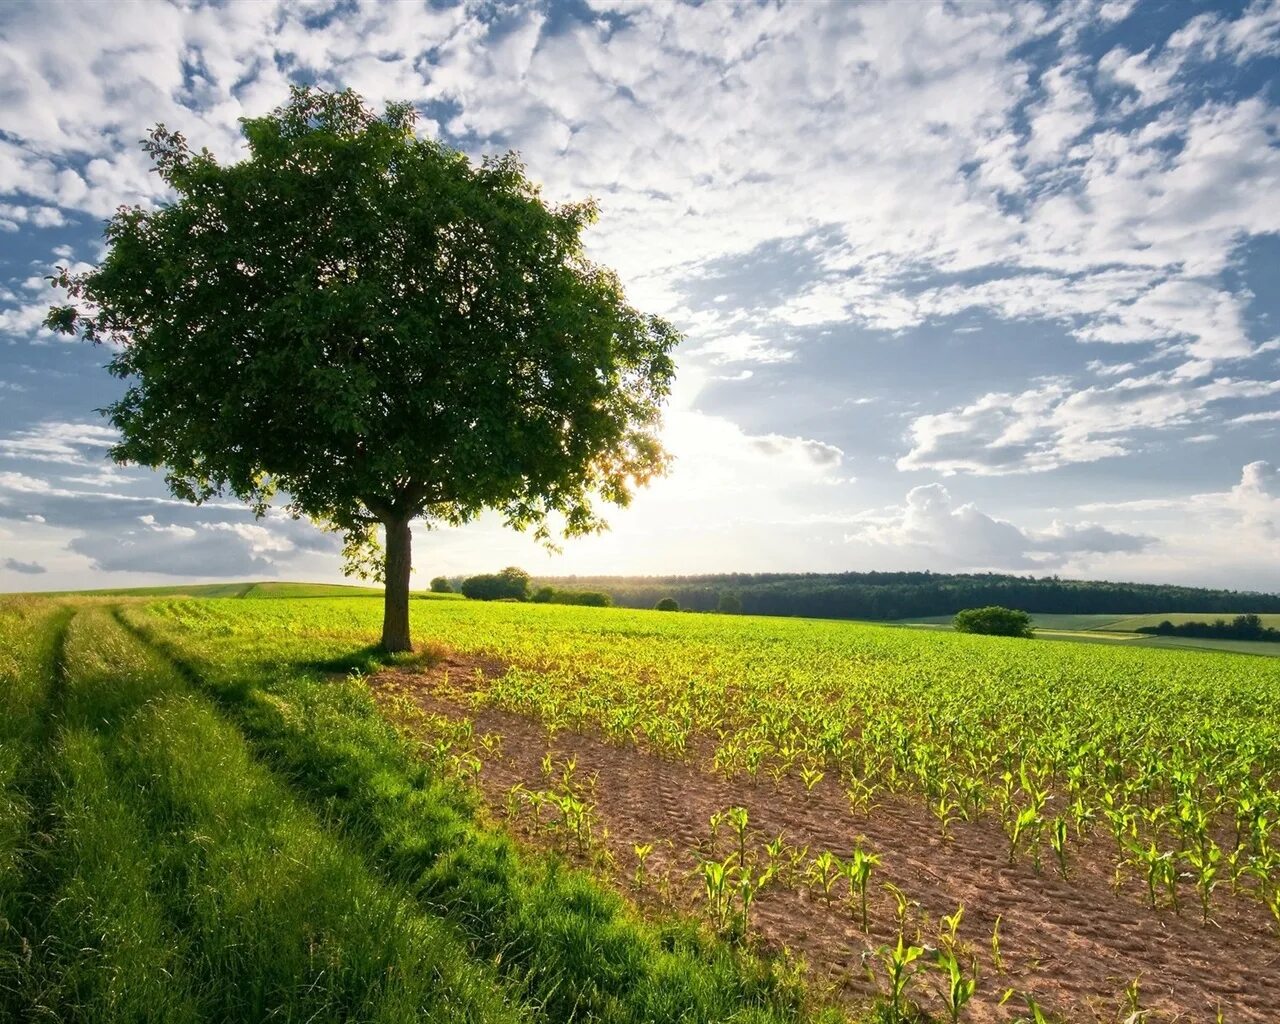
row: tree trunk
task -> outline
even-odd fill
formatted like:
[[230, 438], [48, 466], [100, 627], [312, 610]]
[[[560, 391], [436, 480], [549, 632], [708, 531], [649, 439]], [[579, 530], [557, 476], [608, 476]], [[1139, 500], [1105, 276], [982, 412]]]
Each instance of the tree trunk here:
[[388, 653], [411, 651], [409, 621], [409, 595], [411, 564], [411, 532], [408, 519], [385, 521], [385, 575], [384, 618], [381, 645], [382, 650]]

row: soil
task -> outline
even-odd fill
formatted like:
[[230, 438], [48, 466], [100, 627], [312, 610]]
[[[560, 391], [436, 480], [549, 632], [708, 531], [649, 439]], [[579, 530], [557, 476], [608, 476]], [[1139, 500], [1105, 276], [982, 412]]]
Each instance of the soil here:
[[[1074, 852], [1064, 880], [1048, 853], [1039, 873], [1025, 856], [1010, 865], [1006, 835], [995, 822], [955, 822], [944, 840], [939, 821], [920, 802], [904, 796], [881, 797], [869, 814], [852, 811], [841, 788], [826, 778], [807, 791], [799, 780], [753, 782], [714, 775], [698, 765], [709, 761], [709, 746], [682, 762], [585, 733], [556, 733], [526, 717], [473, 703], [467, 691], [478, 670], [490, 678], [504, 671], [499, 663], [445, 654], [429, 668], [391, 669], [373, 678], [376, 693], [407, 695], [426, 712], [471, 720], [477, 733], [501, 736], [500, 752], [488, 755], [477, 781], [496, 817], [507, 815], [507, 792], [518, 783], [531, 790], [550, 789], [541, 766], [549, 751], [558, 765], [575, 757], [575, 777], [596, 805], [596, 837], [613, 857], [612, 880], [639, 902], [699, 913], [704, 906], [701, 883], [694, 875], [698, 855], [710, 853], [710, 816], [732, 806], [746, 807], [755, 850], [780, 833], [795, 847], [847, 857], [857, 843], [882, 857], [871, 878], [869, 935], [840, 893], [830, 906], [803, 883], [769, 886], [752, 905], [751, 936], [769, 952], [785, 950], [805, 960], [819, 994], [859, 1008], [885, 988], [882, 969], [873, 981], [863, 954], [898, 939], [896, 902], [880, 885], [890, 881], [916, 902], [907, 919], [906, 938], [937, 946], [941, 919], [963, 905], [958, 950], [979, 963], [979, 988], [962, 1019], [975, 1022], [1012, 1021], [1025, 1013], [1027, 993], [1063, 1021], [1115, 1023], [1130, 1016], [1123, 990], [1137, 978], [1147, 1022], [1215, 1022], [1219, 1009], [1226, 1024], [1280, 1022], [1280, 939], [1271, 918], [1257, 900], [1216, 892], [1209, 924], [1202, 924], [1195, 892], [1185, 884], [1182, 913], [1148, 907], [1143, 884], [1129, 877], [1117, 891], [1111, 842], [1101, 839]], [[937, 992], [942, 974], [922, 972], [910, 994], [925, 1010], [947, 1019]], [[634, 886], [635, 845], [653, 843], [646, 885]], [[527, 815], [508, 824], [530, 842], [548, 844]], [[1002, 971], [993, 962], [990, 939], [998, 916]], [[736, 840], [722, 827], [718, 853], [724, 857]], [[1000, 1006], [1008, 989], [1017, 993]]]

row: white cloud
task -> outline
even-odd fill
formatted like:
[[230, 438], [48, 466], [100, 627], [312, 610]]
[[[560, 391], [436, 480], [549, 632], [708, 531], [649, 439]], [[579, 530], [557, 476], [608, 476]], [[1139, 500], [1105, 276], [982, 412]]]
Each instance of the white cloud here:
[[1256, 461], [1241, 467], [1239, 482], [1226, 490], [1115, 502], [1097, 502], [1079, 507], [1082, 513], [1103, 518], [1119, 518], [1130, 525], [1136, 521], [1162, 538], [1162, 544], [1140, 552], [1104, 556], [1091, 567], [1114, 577], [1135, 578], [1280, 592], [1280, 561], [1271, 556], [1280, 537], [1280, 471], [1270, 462]]
[[50, 421], [25, 430], [18, 431], [5, 438], [0, 438], [0, 456], [46, 463], [54, 463], [72, 466], [91, 466], [91, 455], [100, 462], [108, 448], [117, 443], [119, 436], [114, 429], [100, 424]]
[[848, 542], [870, 549], [890, 549], [895, 565], [967, 570], [1049, 568], [1061, 566], [1072, 554], [1143, 550], [1154, 542], [1154, 538], [1111, 530], [1096, 524], [1068, 524], [1056, 522], [1042, 532], [1024, 530], [1010, 522], [986, 514], [972, 504], [955, 505], [947, 488], [936, 483], [913, 488], [907, 495], [903, 506], [880, 514], [866, 514], [845, 537]]
[[988, 393], [967, 406], [915, 418], [909, 428], [911, 450], [896, 463], [903, 470], [930, 469], [945, 473], [964, 472], [985, 475], [1047, 471], [1060, 466], [1122, 455], [1136, 450], [1139, 434], [1203, 421], [1214, 402], [1280, 394], [1280, 381], [1230, 379], [1188, 380], [1175, 371], [1126, 378], [1114, 383], [1073, 390], [1065, 381], [1050, 381], [1018, 394]]

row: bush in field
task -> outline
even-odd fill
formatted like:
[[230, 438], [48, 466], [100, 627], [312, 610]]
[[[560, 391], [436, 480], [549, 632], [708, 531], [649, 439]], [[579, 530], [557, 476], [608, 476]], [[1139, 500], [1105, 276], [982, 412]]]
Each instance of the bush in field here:
[[453, 588], [447, 578], [443, 577], [435, 577], [430, 582], [430, 591], [433, 593], [454, 593]]
[[1030, 616], [1025, 612], [994, 605], [980, 608], [962, 610], [954, 616], [953, 627], [957, 632], [987, 635], [1030, 638], [1033, 634]]
[[532, 595], [530, 599], [533, 603], [554, 603], [556, 592], [551, 586], [544, 586], [537, 589]]
[[655, 610], [662, 611], [679, 611], [680, 607], [677, 601], [671, 597], [665, 597], [658, 601], [655, 606]]
[[743, 611], [741, 599], [734, 593], [725, 592], [720, 594], [718, 602], [717, 610], [722, 613], [731, 614], [739, 614]]

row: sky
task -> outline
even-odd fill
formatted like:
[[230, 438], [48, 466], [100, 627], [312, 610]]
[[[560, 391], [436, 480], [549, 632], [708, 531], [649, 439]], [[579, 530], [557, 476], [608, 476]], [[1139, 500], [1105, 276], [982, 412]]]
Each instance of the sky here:
[[282, 104], [291, 82], [357, 90], [371, 105], [410, 100], [420, 111], [420, 130], [476, 157], [515, 149], [551, 201], [596, 197], [603, 213], [587, 239], [590, 256], [617, 269], [635, 306], [671, 319], [685, 335], [663, 434], [675, 468], [611, 519], [608, 534], [572, 540], [553, 556], [488, 515], [460, 530], [414, 530], [418, 580], [521, 565], [538, 575], [742, 571], [987, 570], [1280, 590], [1280, 2], [802, 3], [277, 3], [97, 3], [0, 5], [0, 591], [238, 579], [340, 579], [337, 538], [277, 513], [258, 520], [232, 500], [193, 507], [168, 497], [160, 473], [111, 463], [112, 430], [99, 413], [124, 387], [102, 370], [109, 352], [43, 330], [53, 267], [89, 268], [103, 254], [102, 223], [121, 203], [155, 207], [168, 199], [137, 143], [159, 121], [230, 162], [244, 156], [238, 121]]

